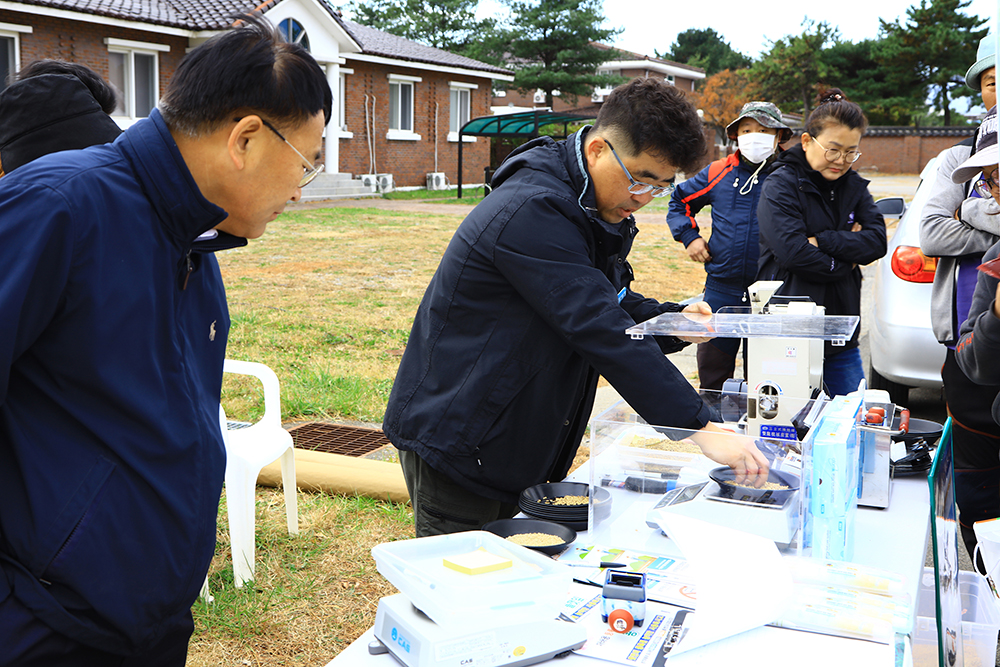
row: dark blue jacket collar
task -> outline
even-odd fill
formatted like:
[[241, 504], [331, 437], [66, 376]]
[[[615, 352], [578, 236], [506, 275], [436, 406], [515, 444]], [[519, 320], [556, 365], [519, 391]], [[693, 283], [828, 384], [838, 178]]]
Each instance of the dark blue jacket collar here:
[[[132, 163], [137, 179], [147, 195], [167, 235], [181, 248], [191, 248], [197, 237], [221, 223], [228, 215], [223, 209], [207, 200], [201, 193], [159, 111], [155, 108], [147, 119], [141, 120], [123, 133], [116, 141], [124, 155]], [[211, 250], [246, 244], [246, 239], [221, 234]], [[225, 238], [230, 244], [220, 243]]]
[[566, 183], [579, 195], [578, 203], [590, 216], [596, 216], [596, 200], [593, 187], [586, 164], [583, 149], [584, 138], [592, 127], [588, 125], [558, 143], [550, 137], [539, 137], [514, 150], [497, 170], [492, 181], [493, 186], [497, 187], [519, 170], [524, 168], [535, 169], [553, 175]]

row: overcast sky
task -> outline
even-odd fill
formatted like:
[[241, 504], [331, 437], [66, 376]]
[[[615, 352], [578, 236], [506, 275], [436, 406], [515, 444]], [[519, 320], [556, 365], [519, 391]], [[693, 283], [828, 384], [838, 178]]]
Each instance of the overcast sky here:
[[[790, 2], [786, 1], [747, 3], [645, 0], [605, 0], [604, 7], [608, 25], [625, 28], [615, 44], [630, 51], [653, 55], [655, 50], [666, 52], [679, 33], [692, 28], [713, 28], [736, 50], [754, 59], [768, 49], [770, 42], [790, 34], [801, 33], [803, 20], [807, 17], [817, 22], [824, 21], [839, 28], [842, 38], [855, 42], [878, 36], [879, 18], [889, 21], [905, 18], [907, 8], [919, 4], [919, 0], [845, 0], [818, 2]], [[995, 25], [998, 4], [997, 0], [974, 0], [964, 13], [990, 19], [990, 25]], [[737, 11], [722, 11], [725, 6], [737, 6]]]
[[[615, 44], [624, 49], [652, 56], [656, 50], [666, 53], [680, 32], [690, 29], [713, 28], [736, 50], [754, 59], [767, 49], [770, 41], [801, 32], [803, 20], [807, 17], [818, 22], [825, 21], [839, 28], [843, 39], [854, 41], [878, 37], [879, 18], [891, 21], [904, 17], [908, 7], [920, 4], [918, 0], [827, 0], [816, 2], [779, 0], [775, 2], [713, 2], [702, 0], [603, 0], [607, 26], [625, 28]], [[973, 0], [965, 13], [982, 17], [996, 17], [998, 0]], [[478, 15], [485, 16], [501, 13], [495, 0], [480, 0]], [[724, 7], [737, 7], [727, 12]]]

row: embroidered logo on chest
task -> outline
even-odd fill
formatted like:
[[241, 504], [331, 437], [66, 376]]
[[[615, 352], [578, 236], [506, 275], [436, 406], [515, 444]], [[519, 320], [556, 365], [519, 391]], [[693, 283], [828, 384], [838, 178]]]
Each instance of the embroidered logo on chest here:
[[209, 337], [209, 341], [214, 341], [216, 336], [216, 330], [215, 326], [217, 321], [213, 321], [210, 326]]

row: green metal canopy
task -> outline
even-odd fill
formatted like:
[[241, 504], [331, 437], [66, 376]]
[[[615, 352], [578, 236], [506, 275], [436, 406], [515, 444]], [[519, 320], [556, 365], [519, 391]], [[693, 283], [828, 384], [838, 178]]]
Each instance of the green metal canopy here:
[[535, 110], [531, 111], [473, 118], [460, 128], [458, 146], [458, 182], [457, 197], [462, 198], [463, 148], [463, 136], [504, 137], [539, 137], [539, 128], [555, 124], [563, 124], [564, 136], [570, 123], [580, 122], [595, 119], [595, 115], [560, 113], [544, 110]]

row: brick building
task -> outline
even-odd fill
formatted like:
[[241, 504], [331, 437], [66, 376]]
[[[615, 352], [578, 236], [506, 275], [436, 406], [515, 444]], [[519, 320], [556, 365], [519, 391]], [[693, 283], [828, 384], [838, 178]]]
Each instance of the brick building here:
[[[493, 80], [512, 81], [512, 74], [506, 70], [414, 42], [346, 20], [339, 19], [362, 49], [356, 52], [342, 52], [345, 86], [342, 98], [341, 169], [355, 174], [391, 173], [396, 185], [426, 185], [428, 173], [443, 174], [448, 181], [455, 182], [457, 178], [459, 128], [472, 118], [489, 115]], [[464, 136], [463, 182], [482, 182], [483, 167], [490, 161], [490, 143], [488, 139]]]
[[[186, 51], [228, 28], [228, 16], [258, 9], [288, 38], [305, 46], [325, 70], [334, 95], [333, 115], [325, 135], [324, 160], [329, 174], [391, 174], [395, 186], [425, 186], [428, 173], [438, 173], [449, 181], [457, 178], [457, 124], [488, 113], [494, 80], [512, 81], [509, 71], [419, 44], [345, 20], [326, 0], [270, 0], [261, 4], [239, 0], [172, 0], [140, 3], [123, 0], [22, 0], [0, 3], [0, 90], [9, 74], [35, 59], [54, 58], [85, 64], [109, 80], [121, 92], [121, 103], [113, 118], [124, 128], [149, 114]], [[474, 181], [489, 159], [489, 142], [468, 137], [466, 181]]]

